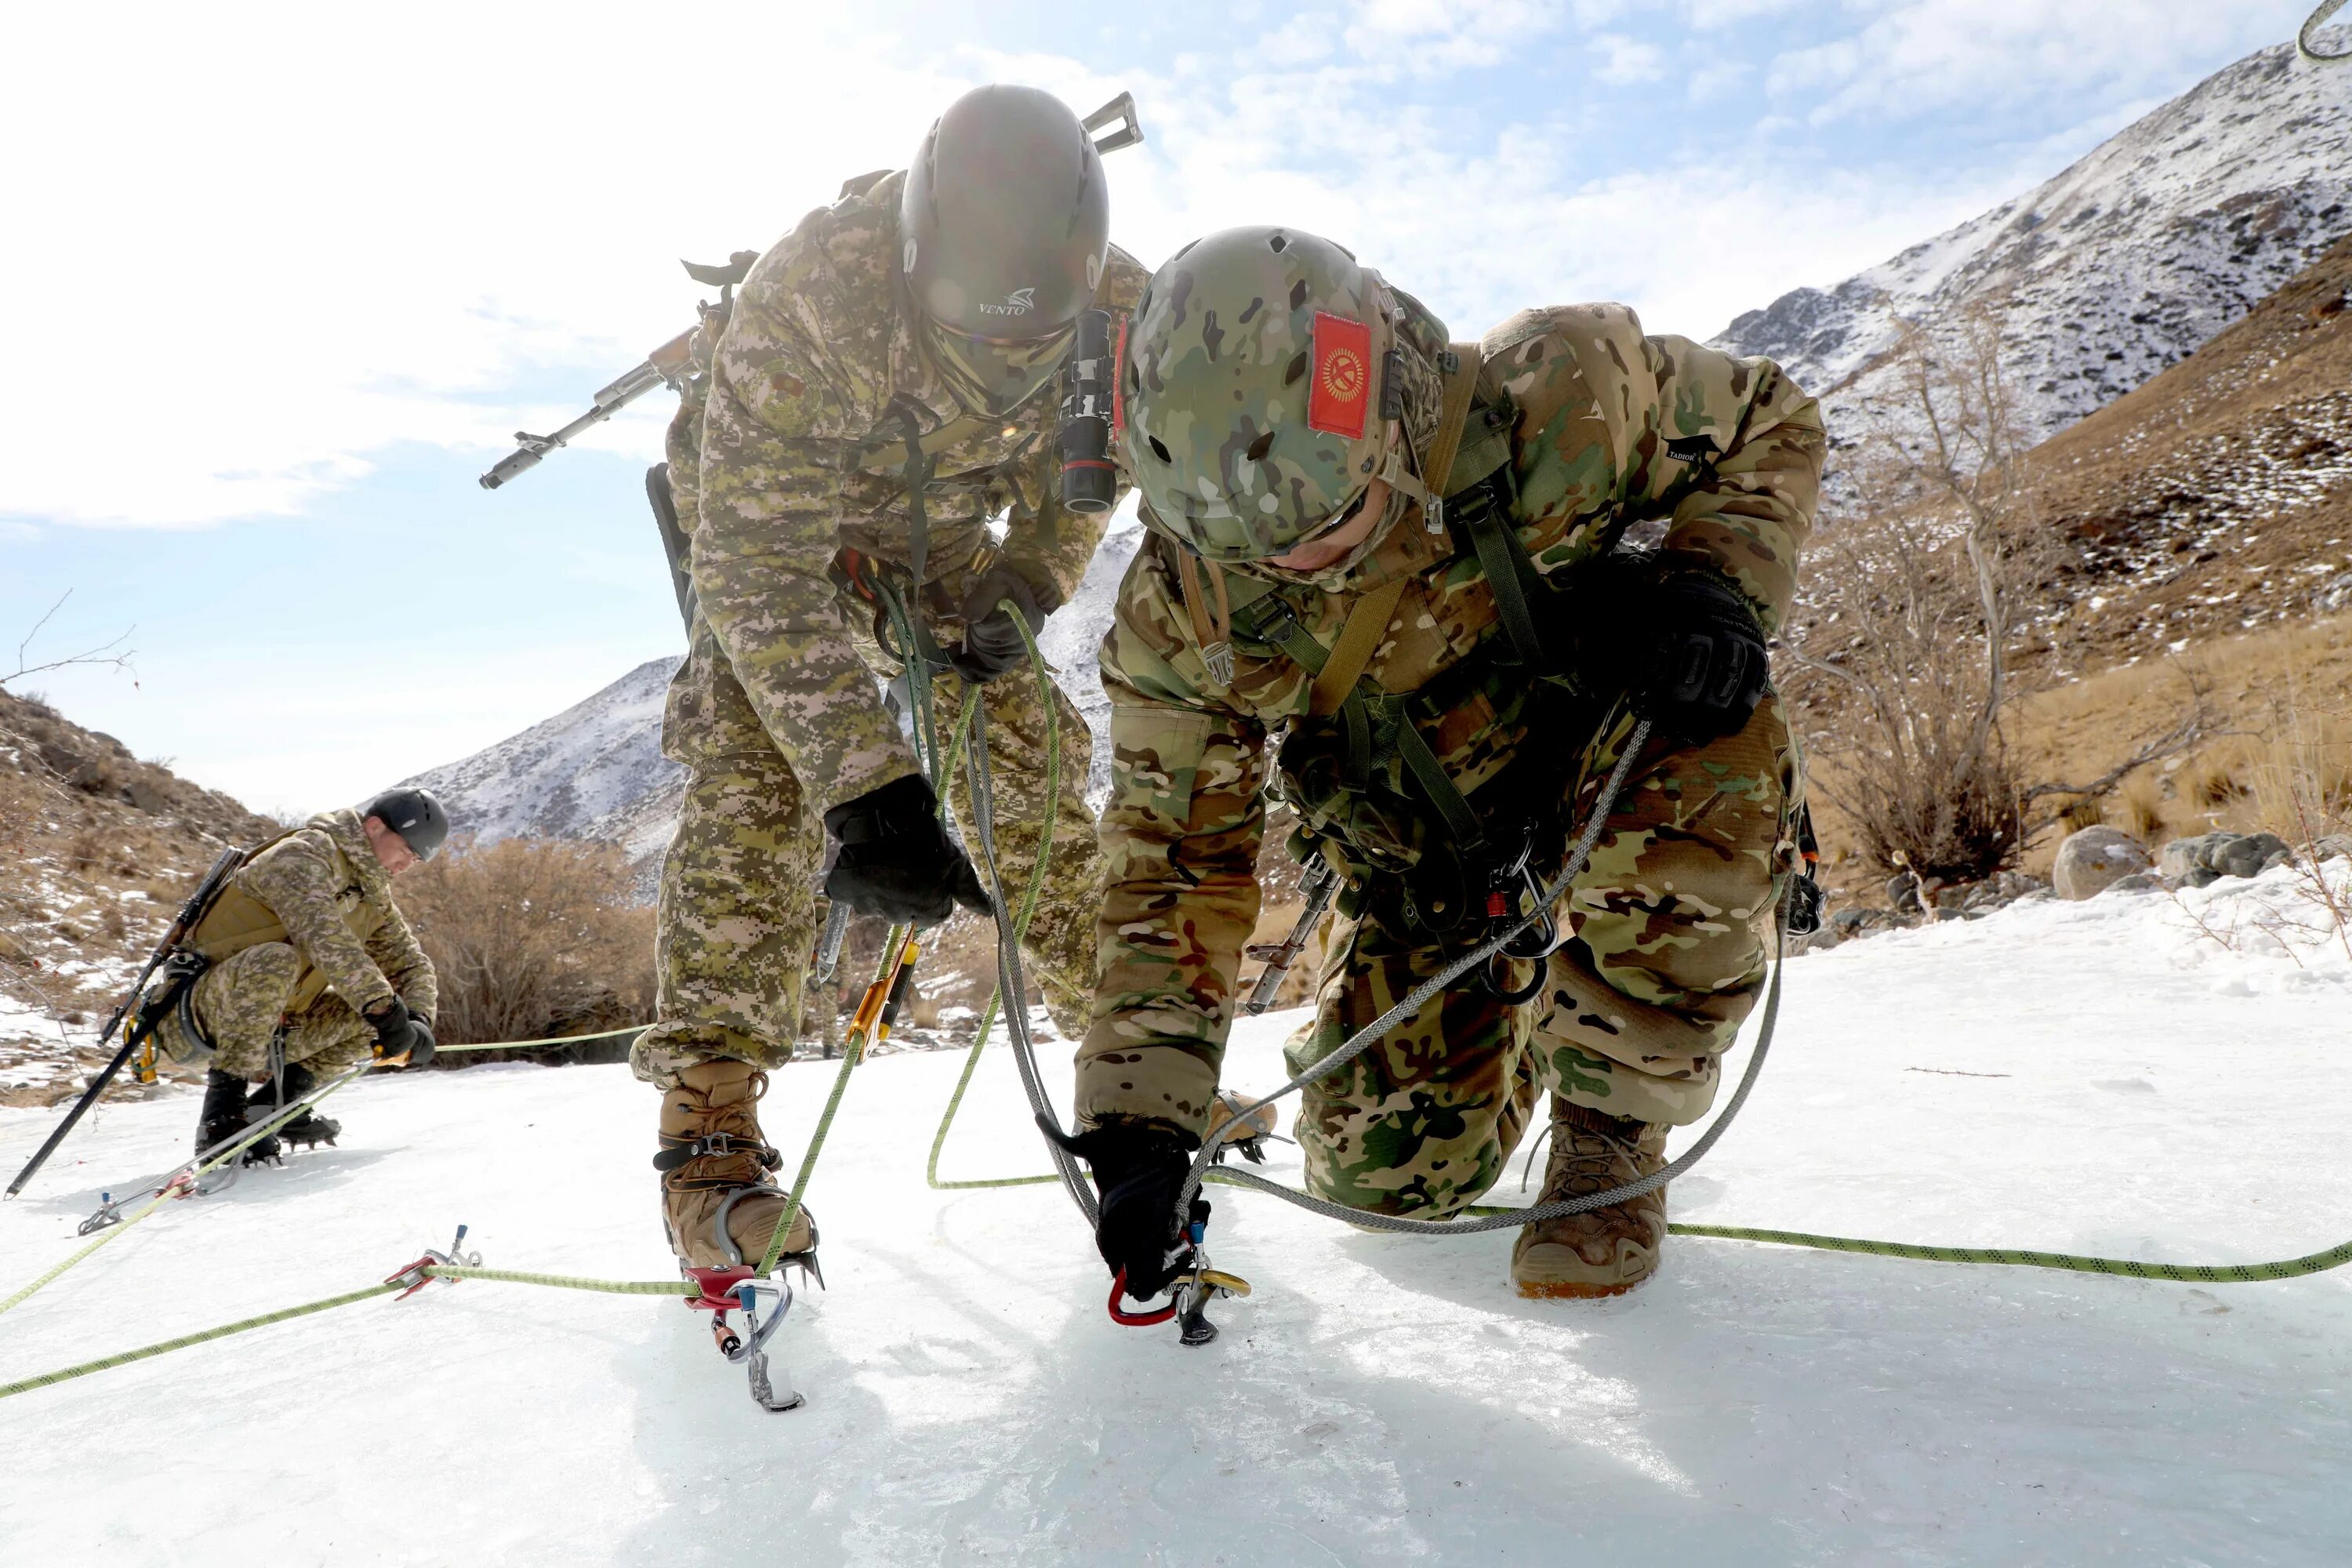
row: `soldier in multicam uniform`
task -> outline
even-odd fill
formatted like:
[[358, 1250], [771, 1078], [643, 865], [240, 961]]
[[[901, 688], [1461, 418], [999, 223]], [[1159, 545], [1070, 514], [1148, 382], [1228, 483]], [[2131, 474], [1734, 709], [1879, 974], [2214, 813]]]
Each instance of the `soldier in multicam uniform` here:
[[[1024, 885], [1049, 818], [1053, 852], [1026, 950], [1055, 1016], [1075, 1039], [1090, 994], [1099, 868], [1082, 765], [1066, 768], [1058, 799], [1045, 797], [1045, 715], [1006, 600], [1034, 627], [1076, 589], [1099, 540], [1102, 521], [1060, 505], [1053, 386], [1083, 310], [1127, 310], [1142, 290], [1143, 269], [1108, 243], [1108, 193], [1096, 147], [1069, 109], [1036, 89], [997, 86], [961, 97], [929, 131], [910, 170], [857, 179], [753, 264], [668, 439], [669, 491], [690, 551], [690, 657], [673, 683], [664, 723], [665, 753], [693, 770], [658, 895], [658, 1021], [633, 1048], [635, 1074], [663, 1089], [659, 1154], [666, 1226], [684, 1264], [716, 1268], [763, 1254], [784, 1201], [767, 1181], [780, 1156], [762, 1138], [754, 1108], [771, 1068], [793, 1055], [826, 830], [842, 843], [825, 895], [889, 920], [931, 921], [987, 902], [876, 681], [898, 672], [902, 654], [879, 615], [877, 584], [910, 599], [920, 638], [947, 650], [935, 664], [942, 715], [976, 687], [987, 713], [1001, 868], [1009, 887]], [[1055, 696], [1066, 755], [1087, 754], [1084, 721]], [[785, 1247], [804, 1254], [815, 1237], [803, 1213]], [[991, 547], [988, 523], [1007, 518], [1003, 543]]]
[[[200, 974], [173, 995], [154, 1028], [157, 1048], [176, 1060], [210, 1062], [196, 1146], [200, 1152], [309, 1093], [315, 1083], [368, 1058], [421, 1063], [431, 1056], [438, 986], [434, 968], [392, 897], [391, 879], [438, 850], [449, 831], [446, 813], [430, 792], [398, 788], [362, 807], [325, 813], [259, 847], [228, 881], [180, 945], [206, 962]], [[333, 1142], [341, 1124], [307, 1110], [247, 1151], [247, 1162], [275, 1157], [279, 1138], [297, 1142]]]
[[[1270, 792], [1298, 813], [1297, 851], [1322, 857], [1346, 881], [1313, 1020], [1287, 1047], [1297, 1072], [1508, 921], [1531, 910], [1641, 717], [1654, 723], [1587, 863], [1554, 909], [1559, 945], [1462, 979], [1337, 1073], [1307, 1089], [1296, 1124], [1310, 1191], [1366, 1212], [1443, 1218], [1489, 1188], [1548, 1091], [1553, 1140], [1543, 1199], [1594, 1194], [1658, 1170], [1667, 1129], [1700, 1119], [1717, 1092], [1719, 1058], [1760, 992], [1773, 914], [1793, 864], [1800, 766], [1765, 671], [1765, 637], [1787, 609], [1815, 506], [1825, 438], [1815, 405], [1774, 365], [1643, 332], [1630, 310], [1607, 304], [1532, 310], [1453, 348], [1427, 310], [1330, 243], [1288, 229], [1216, 233], [1179, 252], [1152, 279], [1128, 333], [1121, 448], [1153, 531], [1127, 576], [1100, 662], [1113, 706], [1114, 788], [1101, 830], [1108, 883], [1094, 1021], [1078, 1055], [1076, 1110], [1103, 1202], [1097, 1246], [1139, 1299], [1163, 1289], [1184, 1253], [1173, 1210], [1189, 1154], [1207, 1130], [1242, 950], [1260, 909], [1254, 868]], [[1628, 1290], [1654, 1272], [1665, 1230], [1664, 1194], [1522, 1229], [1511, 1272], [1528, 1295], [1600, 1296]], [[1624, 540], [1637, 521], [1664, 527], [1652, 549]]]

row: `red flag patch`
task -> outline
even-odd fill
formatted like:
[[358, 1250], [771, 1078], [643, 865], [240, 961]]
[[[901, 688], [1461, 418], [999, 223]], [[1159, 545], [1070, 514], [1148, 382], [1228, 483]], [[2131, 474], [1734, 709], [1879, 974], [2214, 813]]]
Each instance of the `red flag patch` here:
[[1314, 317], [1312, 377], [1308, 406], [1308, 424], [1312, 430], [1360, 440], [1366, 431], [1370, 389], [1370, 329], [1365, 322], [1318, 311]]

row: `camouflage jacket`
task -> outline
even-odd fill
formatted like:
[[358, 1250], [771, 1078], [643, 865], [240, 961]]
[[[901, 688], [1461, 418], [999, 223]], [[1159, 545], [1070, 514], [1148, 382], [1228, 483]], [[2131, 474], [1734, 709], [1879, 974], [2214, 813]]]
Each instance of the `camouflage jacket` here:
[[[1079, 1053], [1077, 1107], [1082, 1122], [1149, 1118], [1201, 1133], [1231, 1019], [1239, 955], [1259, 914], [1255, 879], [1271, 738], [1307, 719], [1311, 679], [1290, 657], [1239, 640], [1231, 682], [1211, 679], [1184, 605], [1171, 542], [1154, 533], [1126, 576], [1100, 667], [1112, 706], [1113, 787], [1101, 828], [1107, 878], [1094, 1020]], [[1816, 507], [1825, 439], [1816, 405], [1769, 361], [1736, 359], [1678, 337], [1648, 337], [1623, 306], [1582, 305], [1526, 311], [1488, 333], [1482, 345], [1476, 405], [1508, 410], [1516, 530], [1536, 570], [1564, 587], [1640, 520], [1664, 522], [1664, 549], [1713, 566], [1742, 587], [1767, 629], [1777, 626], [1793, 594], [1796, 564]], [[1236, 586], [1270, 579], [1292, 615], [1328, 650], [1358, 595], [1402, 577], [1409, 581], [1365, 673], [1385, 692], [1419, 691], [1501, 633], [1494, 600], [1476, 556], [1409, 511], [1361, 561], [1317, 577], [1227, 567]], [[1473, 692], [1422, 728], [1432, 750], [1465, 795], [1500, 773], [1528, 739], [1524, 709]], [[1435, 322], [1415, 319], [1425, 346], [1443, 341]]]
[[391, 878], [370, 847], [357, 812], [347, 809], [315, 816], [305, 826], [270, 843], [237, 871], [191, 935], [187, 944], [216, 962], [261, 941], [283, 941], [296, 948], [305, 964], [285, 1009], [299, 1014], [328, 989], [362, 1014], [394, 995], [430, 1020], [437, 1007], [437, 982], [433, 966], [392, 897]]
[[[814, 810], [821, 811], [917, 770], [913, 757], [882, 703], [852, 629], [873, 612], [837, 587], [830, 573], [843, 547], [909, 566], [908, 422], [915, 424], [933, 474], [924, 494], [929, 527], [924, 600], [935, 630], [951, 625], [992, 516], [1008, 515], [1003, 558], [1064, 599], [1074, 592], [1102, 534], [1102, 519], [1066, 512], [1058, 502], [1057, 380], [1007, 416], [970, 415], [919, 342], [898, 280], [901, 174], [893, 174], [810, 216], [753, 265], [716, 346], [707, 386], [693, 390], [679, 419], [689, 430], [701, 400], [698, 463], [685, 472], [674, 435], [672, 484], [691, 543], [691, 574], [700, 605], [693, 656], [670, 704], [671, 754], [695, 760], [698, 727], [720, 731], [710, 744], [735, 744], [710, 673], [692, 666], [722, 656], [766, 735], [791, 763]], [[1116, 311], [1129, 309], [1149, 279], [1129, 257], [1112, 247], [1097, 302]]]

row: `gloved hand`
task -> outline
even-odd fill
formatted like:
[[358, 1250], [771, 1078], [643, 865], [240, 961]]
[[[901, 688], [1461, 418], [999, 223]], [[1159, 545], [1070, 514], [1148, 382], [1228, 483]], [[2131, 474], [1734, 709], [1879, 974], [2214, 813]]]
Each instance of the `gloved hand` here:
[[404, 1003], [404, 1008], [418, 1039], [411, 1049], [409, 1066], [422, 1067], [431, 1060], [438, 1047], [431, 1022], [425, 1016]]
[[[1125, 1270], [1125, 1295], [1134, 1300], [1150, 1300], [1168, 1289], [1189, 1250], [1179, 1236], [1174, 1209], [1190, 1163], [1190, 1144], [1174, 1130], [1148, 1123], [1115, 1122], [1096, 1128], [1066, 1142], [1091, 1166], [1100, 1201], [1097, 1235], [1097, 1248], [1114, 1275]], [[1206, 1200], [1195, 1196], [1191, 1218], [1205, 1221], [1210, 1209]]]
[[409, 1055], [427, 1036], [422, 1036], [407, 1009], [396, 997], [380, 1004], [362, 1016], [374, 1032], [373, 1057], [379, 1061], [389, 1061]]
[[1033, 636], [1041, 629], [1045, 618], [1061, 603], [1057, 592], [1049, 585], [1041, 589], [1009, 564], [1001, 562], [990, 567], [966, 596], [960, 613], [966, 626], [962, 647], [949, 657], [952, 667], [968, 680], [982, 684], [1017, 667], [1025, 658], [1026, 646], [1010, 614], [1002, 607], [1001, 601], [1009, 600], [1019, 609]]
[[930, 784], [919, 775], [908, 774], [826, 811], [824, 826], [840, 843], [840, 851], [824, 886], [826, 898], [893, 922], [935, 923], [948, 919], [956, 902], [983, 913], [992, 907], [971, 860], [944, 831]]
[[1624, 690], [1634, 712], [1667, 736], [1694, 746], [1735, 733], [1746, 726], [1765, 691], [1769, 673], [1765, 637], [1744, 595], [1730, 582], [1706, 567], [1638, 561], [1596, 563], [1576, 597], [1580, 663], [1597, 687]]

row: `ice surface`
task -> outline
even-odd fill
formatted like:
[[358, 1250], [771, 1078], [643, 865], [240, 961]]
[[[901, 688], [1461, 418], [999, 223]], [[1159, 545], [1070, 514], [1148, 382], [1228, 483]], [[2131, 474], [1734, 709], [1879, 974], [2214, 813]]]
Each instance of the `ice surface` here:
[[[1458, 1239], [1361, 1235], [1252, 1194], [1219, 1194], [1212, 1247], [1258, 1294], [1216, 1311], [1224, 1337], [1205, 1351], [1105, 1321], [1103, 1279], [1068, 1202], [1054, 1188], [930, 1194], [921, 1156], [960, 1063], [949, 1054], [888, 1057], [860, 1070], [814, 1185], [831, 1292], [809, 1291], [775, 1344], [807, 1407], [768, 1416], [711, 1349], [703, 1320], [671, 1303], [471, 1283], [371, 1302], [0, 1402], [0, 1557], [11, 1562], [502, 1563], [2340, 1563], [2352, 1531], [2352, 1271], [2280, 1284], [2210, 1288], [1857, 1258], [1680, 1238], [1652, 1285], [1615, 1303], [1523, 1302], [1506, 1285], [1508, 1233]], [[2343, 1125], [2352, 1110], [2352, 960], [2321, 931], [2298, 931], [2288, 878], [2183, 895], [2121, 894], [1872, 938], [1793, 963], [1780, 1040], [1746, 1118], [1672, 1198], [1678, 1217], [1909, 1239], [2231, 1262], [2302, 1255], [2352, 1234]], [[362, 1083], [335, 1102], [344, 1141], [156, 1218], [0, 1321], [0, 1381], [371, 1282], [467, 1222], [492, 1266], [647, 1278], [668, 1272], [648, 1169], [655, 1099], [620, 1068], [494, 1068]], [[194, 1099], [105, 1108], [24, 1198], [0, 1208], [0, 1292], [62, 1257], [100, 1186], [169, 1163], [193, 1131]], [[985, 1061], [944, 1163], [950, 1177], [1043, 1170], [1008, 1059]], [[771, 1134], [795, 1158], [834, 1068], [817, 1061], [786, 1069], [767, 1100]], [[1269, 1085], [1286, 1017], [1242, 1030], [1228, 1081]], [[47, 1113], [0, 1111], [0, 1163], [14, 1164], [49, 1124]]]

